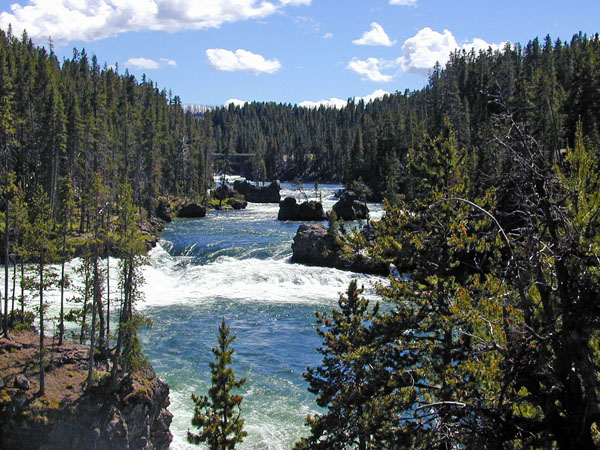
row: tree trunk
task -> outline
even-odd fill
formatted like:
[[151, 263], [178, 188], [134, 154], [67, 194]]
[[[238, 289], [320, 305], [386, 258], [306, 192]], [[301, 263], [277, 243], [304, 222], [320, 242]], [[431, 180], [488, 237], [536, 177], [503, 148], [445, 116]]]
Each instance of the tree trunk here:
[[15, 316], [14, 315], [15, 307], [16, 283], [16, 279], [17, 271], [16, 259], [14, 259], [13, 262], [13, 277], [12, 281], [13, 283], [12, 287], [11, 308], [11, 315]]
[[[43, 305], [44, 279], [43, 275], [44, 273], [44, 264], [40, 261], [39, 267], [40, 285], [39, 289], [40, 307], [40, 325], [39, 358], [39, 367], [40, 371], [39, 382], [39, 389], [38, 393], [41, 397], [45, 395], [45, 375], [44, 352], [44, 303]], [[42, 262], [43, 260], [43, 252], [40, 258]]]
[[89, 391], [92, 387], [93, 381], [92, 377], [93, 373], [94, 362], [95, 340], [96, 309], [99, 306], [98, 301], [99, 294], [98, 283], [98, 259], [97, 255], [94, 255], [93, 295], [92, 304], [92, 317], [91, 322], [90, 345], [89, 363], [88, 368], [87, 388]]
[[[58, 344], [59, 346], [63, 344], [64, 329], [64, 294], [65, 272], [65, 261], [63, 255], [63, 259], [61, 265], [61, 270], [60, 293], [60, 312], [59, 335], [59, 339]], [[64, 239], [63, 241], [63, 251], [64, 249]]]
[[83, 344], [84, 339], [84, 335], [85, 325], [87, 313], [88, 295], [89, 289], [89, 267], [86, 262], [85, 272], [84, 295], [84, 301], [82, 315], [82, 320], [80, 338], [80, 344]]
[[25, 301], [24, 290], [25, 286], [24, 273], [24, 260], [25, 259], [21, 258], [20, 271], [21, 275], [20, 282], [21, 293], [20, 291], [21, 305], [21, 319], [22, 323], [24, 323], [25, 315], [25, 310], [24, 312], [25, 305]]
[[5, 274], [4, 311], [4, 315], [3, 319], [4, 323], [3, 327], [5, 336], [8, 336], [8, 304], [9, 276], [9, 202], [7, 199], [6, 203], [5, 224], [5, 234], [4, 238], [5, 252], [5, 266], [4, 264]]
[[110, 254], [109, 247], [107, 247], [106, 270], [106, 283], [107, 287], [106, 298], [107, 302], [106, 323], [106, 336], [107, 342], [110, 338]]

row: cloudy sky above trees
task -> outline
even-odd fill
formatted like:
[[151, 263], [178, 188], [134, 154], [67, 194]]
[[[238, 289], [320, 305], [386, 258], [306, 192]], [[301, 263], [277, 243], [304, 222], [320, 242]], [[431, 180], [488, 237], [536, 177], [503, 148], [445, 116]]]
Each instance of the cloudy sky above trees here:
[[50, 40], [59, 59], [71, 57], [73, 48], [82, 49], [123, 73], [126, 69], [139, 79], [144, 74], [161, 88], [170, 89], [186, 103], [213, 105], [258, 100], [316, 106], [320, 104], [343, 106], [349, 97], [371, 99], [391, 92], [423, 88], [434, 63], [445, 64], [451, 51], [496, 49], [507, 43], [525, 43], [538, 35], [542, 40], [546, 35], [568, 41], [579, 31], [591, 34], [599, 31], [600, 0], [559, 1], [555, 0], [505, 0], [501, 2], [474, 0], [451, 2], [444, 0], [28, 0], [0, 1], [0, 28], [7, 30], [10, 23], [13, 34], [20, 35], [24, 28], [36, 44], [48, 46]]

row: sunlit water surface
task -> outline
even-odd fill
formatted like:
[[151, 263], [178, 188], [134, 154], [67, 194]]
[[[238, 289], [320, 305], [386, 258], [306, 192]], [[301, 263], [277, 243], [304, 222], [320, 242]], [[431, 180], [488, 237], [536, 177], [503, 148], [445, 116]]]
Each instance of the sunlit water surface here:
[[[307, 415], [318, 412], [313, 395], [309, 393], [302, 372], [309, 366], [317, 366], [322, 359], [316, 349], [320, 344], [315, 328], [315, 311], [332, 309], [352, 278], [365, 286], [367, 295], [373, 295], [373, 285], [379, 278], [326, 268], [310, 267], [290, 263], [291, 244], [299, 223], [277, 221], [278, 205], [250, 203], [245, 211], [211, 211], [202, 219], [176, 219], [165, 228], [159, 244], [150, 254], [149, 264], [144, 270], [144, 300], [137, 307], [153, 321], [153, 327], [141, 331], [144, 350], [159, 376], [171, 386], [170, 410], [174, 415], [171, 430], [174, 436], [171, 449], [198, 448], [185, 442], [193, 413], [192, 393], [205, 394], [210, 386], [210, 369], [218, 328], [223, 316], [237, 338], [234, 343], [233, 368], [237, 377], [245, 377], [247, 381], [240, 393], [244, 396], [242, 407], [247, 437], [239, 449], [289, 449], [297, 439], [308, 432], [303, 422]], [[320, 192], [325, 209], [329, 210], [335, 201], [334, 192], [341, 186], [321, 185]], [[290, 184], [282, 184], [282, 197], [294, 196], [300, 200], [305, 197]], [[51, 317], [57, 314], [58, 294], [55, 290], [48, 295]], [[117, 290], [116, 260], [111, 259], [111, 285]], [[370, 204], [371, 216], [376, 219], [382, 215], [381, 205]], [[68, 264], [67, 270], [72, 273], [79, 262], [75, 260]], [[313, 188], [307, 188], [307, 196], [315, 197]]]

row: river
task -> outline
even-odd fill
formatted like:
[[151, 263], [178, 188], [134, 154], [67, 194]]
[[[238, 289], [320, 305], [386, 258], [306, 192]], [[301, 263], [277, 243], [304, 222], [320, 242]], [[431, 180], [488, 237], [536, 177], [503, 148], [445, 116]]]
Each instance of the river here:
[[[301, 375], [308, 365], [317, 366], [322, 358], [316, 350], [320, 343], [315, 327], [315, 311], [332, 309], [350, 281], [355, 278], [365, 287], [367, 296], [374, 296], [373, 284], [381, 278], [327, 268], [311, 267], [290, 263], [291, 244], [299, 223], [277, 221], [278, 204], [249, 204], [244, 211], [209, 211], [203, 219], [176, 219], [166, 226], [159, 243], [149, 254], [149, 265], [144, 268], [144, 300], [137, 307], [154, 322], [152, 327], [141, 331], [143, 348], [158, 375], [170, 385], [173, 441], [171, 447], [176, 450], [198, 448], [185, 441], [193, 413], [192, 393], [206, 395], [210, 384], [209, 362], [214, 361], [211, 348], [215, 346], [220, 320], [225, 317], [232, 333], [238, 336], [234, 342], [233, 368], [237, 377], [245, 377], [247, 381], [240, 393], [244, 396], [242, 410], [247, 436], [239, 449], [289, 449], [298, 438], [307, 434], [304, 417], [318, 412], [314, 396], [307, 391], [308, 385]], [[334, 193], [340, 185], [321, 185], [319, 191], [326, 211], [335, 203]], [[303, 200], [304, 196], [291, 185], [283, 183], [281, 194]], [[47, 297], [51, 307], [48, 316], [57, 316], [58, 293], [54, 290]], [[382, 217], [381, 205], [369, 204], [372, 218]], [[111, 286], [116, 287], [116, 260], [112, 260]], [[306, 186], [306, 194], [313, 199], [316, 195], [312, 186]], [[77, 263], [76, 259], [67, 265], [71, 274]], [[55, 326], [49, 324], [49, 332], [54, 332]]]

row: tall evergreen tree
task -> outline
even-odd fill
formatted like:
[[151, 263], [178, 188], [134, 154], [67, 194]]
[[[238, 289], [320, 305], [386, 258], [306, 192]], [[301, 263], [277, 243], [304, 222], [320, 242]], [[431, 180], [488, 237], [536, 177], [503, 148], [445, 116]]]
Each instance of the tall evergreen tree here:
[[323, 346], [318, 350], [323, 356], [322, 365], [315, 369], [309, 367], [304, 376], [310, 385], [309, 391], [317, 395], [317, 405], [328, 410], [324, 414], [306, 418], [311, 430], [311, 436], [301, 440], [296, 444], [295, 449], [335, 449], [356, 448], [360, 450], [382, 448], [386, 439], [380, 434], [393, 418], [388, 415], [381, 398], [377, 398], [374, 393], [385, 389], [390, 374], [378, 366], [376, 353], [370, 343], [371, 332], [369, 323], [378, 315], [378, 304], [371, 311], [367, 300], [360, 296], [362, 290], [357, 289], [357, 283], [354, 279], [348, 287], [346, 296], [340, 296], [339, 309], [332, 310], [331, 317], [326, 313], [317, 313], [317, 323], [327, 328], [316, 330], [323, 341]]
[[44, 293], [54, 281], [54, 273], [48, 269], [47, 264], [55, 258], [56, 254], [56, 249], [52, 234], [51, 212], [49, 198], [40, 185], [37, 190], [32, 200], [31, 211], [30, 226], [27, 231], [26, 241], [28, 248], [28, 253], [36, 264], [39, 306], [38, 310], [39, 318], [39, 395], [45, 395], [45, 347], [44, 343], [45, 331], [45, 313], [46, 305], [44, 299]]
[[119, 264], [119, 283], [122, 290], [122, 296], [117, 335], [117, 342], [113, 354], [112, 380], [116, 381], [120, 370], [126, 371], [139, 369], [147, 364], [147, 360], [141, 351], [141, 345], [137, 333], [138, 329], [144, 325], [150, 325], [149, 321], [135, 311], [135, 304], [143, 298], [141, 290], [143, 279], [141, 268], [146, 262], [143, 255], [145, 247], [138, 228], [138, 216], [133, 199], [133, 191], [131, 185], [127, 182], [120, 184], [119, 193], [119, 211], [117, 227], [118, 237], [118, 246], [122, 255]]
[[192, 425], [200, 429], [199, 435], [188, 431], [188, 441], [195, 444], [206, 442], [210, 450], [221, 450], [234, 449], [238, 443], [242, 442], [247, 433], [243, 430], [244, 421], [241, 416], [241, 404], [243, 397], [238, 394], [233, 394], [232, 390], [240, 388], [245, 382], [245, 378], [237, 379], [231, 366], [234, 350], [230, 347], [236, 336], [231, 336], [224, 317], [219, 328], [218, 346], [212, 349], [216, 361], [210, 363], [212, 383], [207, 396], [198, 396], [192, 393], [192, 399], [195, 403], [194, 416], [192, 420]]

